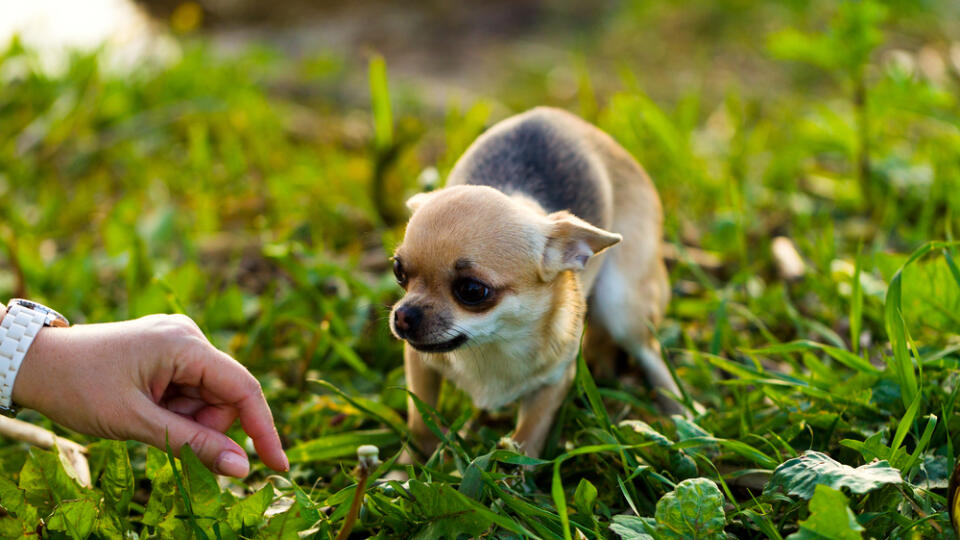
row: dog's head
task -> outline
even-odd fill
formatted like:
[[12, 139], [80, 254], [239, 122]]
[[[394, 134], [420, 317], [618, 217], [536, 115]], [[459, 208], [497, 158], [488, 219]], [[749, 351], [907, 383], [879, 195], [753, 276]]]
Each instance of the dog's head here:
[[562, 273], [582, 271], [591, 257], [621, 240], [620, 235], [597, 228], [567, 212], [546, 213], [534, 202], [518, 197], [512, 197], [487, 186], [457, 186], [414, 196], [406, 203], [413, 212], [402, 243], [397, 249], [393, 260], [395, 276], [407, 294], [393, 306], [389, 326], [396, 336], [422, 352], [449, 352], [467, 343], [484, 344], [526, 329], [533, 334], [544, 316], [555, 308], [552, 290]]

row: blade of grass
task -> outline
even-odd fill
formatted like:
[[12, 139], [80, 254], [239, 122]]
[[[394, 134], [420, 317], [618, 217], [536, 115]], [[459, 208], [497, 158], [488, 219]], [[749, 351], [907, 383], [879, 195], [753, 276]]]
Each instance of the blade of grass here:
[[299, 463], [312, 462], [349, 456], [354, 454], [358, 446], [372, 444], [382, 448], [396, 443], [400, 440], [395, 433], [387, 429], [374, 429], [370, 430], [360, 430], [324, 436], [298, 444], [287, 451], [287, 455], [291, 463]]
[[530, 503], [519, 497], [514, 496], [511, 491], [505, 489], [487, 473], [483, 473], [485, 485], [490, 488], [492, 492], [510, 508], [542, 538], [563, 538], [554, 532], [545, 524], [532, 518], [537, 517], [544, 520], [548, 524], [553, 525], [559, 528], [560, 520], [558, 516], [539, 506]]
[[943, 255], [945, 259], [952, 276], [959, 287], [960, 287], [960, 269], [955, 262], [951, 253], [951, 249], [947, 248], [943, 248]]
[[927, 447], [932, 437], [934, 431], [937, 425], [937, 417], [934, 415], [930, 415], [920, 439], [914, 451], [909, 457], [901, 470], [901, 472], [905, 477], [912, 469], [919, 459], [920, 456]]
[[448, 434], [443, 432], [436, 421], [442, 418], [437, 411], [418, 397], [411, 391], [404, 389], [413, 402], [428, 429], [445, 445], [452, 449], [457, 455], [461, 459], [468, 463], [471, 461], [469, 456], [456, 440], [456, 433]]
[[393, 143], [393, 122], [385, 59], [380, 55], [374, 55], [369, 61], [369, 79], [372, 109], [374, 121], [374, 143], [376, 148], [381, 151], [390, 147]]
[[850, 323], [850, 331], [851, 349], [855, 355], [859, 355], [860, 330], [861, 332], [863, 309], [863, 293], [861, 281], [862, 263], [862, 243], [858, 245], [853, 278], [850, 309], [849, 319]]
[[675, 443], [671, 446], [675, 449], [683, 449], [711, 445], [713, 444], [718, 445], [743, 457], [750, 461], [768, 469], [775, 469], [779, 462], [752, 446], [740, 441], [713, 437], [695, 437]]
[[604, 429], [612, 433], [614, 432], [612, 424], [606, 409], [603, 403], [595, 382], [585, 362], [584, 357], [581, 350], [577, 357], [577, 372], [576, 376], [577, 386], [582, 396], [585, 397], [593, 413], [600, 421]]
[[[193, 511], [190, 497], [184, 485], [181, 473], [176, 464], [176, 460], [168, 439], [166, 445], [166, 454], [173, 472], [174, 477], [178, 492], [180, 495], [187, 514], [187, 518], [196, 538], [202, 540], [208, 540], [208, 537], [196, 521], [196, 517]], [[192, 451], [186, 443], [181, 450], [181, 452], [188, 451]]]
[[746, 306], [735, 302], [729, 302], [728, 306], [731, 310], [736, 312], [753, 324], [760, 333], [768, 342], [779, 343], [779, 341], [766, 324]]
[[771, 540], [783, 540], [783, 538], [776, 529], [774, 525], [766, 515], [758, 513], [751, 509], [743, 510], [743, 514], [747, 516], [754, 524], [759, 529]]
[[909, 406], [917, 395], [918, 389], [917, 381], [907, 344], [905, 324], [901, 312], [902, 276], [902, 267], [897, 272], [889, 285], [885, 302], [885, 323], [893, 352], [893, 356], [888, 359], [888, 365], [894, 374], [900, 388], [902, 400], [905, 406]]
[[624, 482], [619, 475], [617, 477], [618, 485], [622, 494], [627, 502], [629, 506], [633, 511], [636, 516], [640, 516], [640, 514]]
[[[663, 356], [663, 362], [667, 367], [670, 374], [680, 392], [680, 401], [692, 415], [696, 415], [696, 409], [693, 401], [686, 389], [686, 383], [679, 377], [673, 364], [666, 356], [667, 350], [663, 347], [658, 338], [655, 338], [662, 356]], [[655, 335], [655, 331], [651, 328], [652, 335]], [[662, 388], [661, 392], [667, 393]]]
[[718, 355], [723, 344], [724, 333], [728, 325], [726, 310], [727, 301], [725, 297], [720, 302], [714, 314], [714, 333], [710, 345], [709, 352], [714, 355]]
[[331, 383], [322, 379], [316, 379], [310, 378], [308, 381], [319, 385], [338, 395], [353, 406], [368, 415], [375, 420], [379, 421], [404, 438], [408, 436], [408, 428], [400, 416], [392, 409], [380, 403], [368, 399], [350, 396]]
[[567, 513], [567, 508], [563, 485], [560, 473], [560, 467], [565, 460], [579, 455], [608, 451], [621, 451], [630, 448], [630, 446], [615, 444], [610, 445], [594, 445], [582, 447], [557, 457], [553, 462], [553, 474], [551, 488], [551, 492], [557, 512], [560, 517], [564, 538], [566, 540], [572, 540], [570, 529], [570, 519]]
[[533, 535], [533, 533], [511, 518], [491, 511], [485, 506], [480, 504], [475, 500], [451, 489], [447, 492], [465, 505], [468, 506], [480, 515], [501, 527], [517, 534]]
[[835, 360], [850, 368], [863, 373], [878, 374], [882, 372], [868, 361], [857, 355], [845, 350], [835, 347], [807, 340], [800, 340], [758, 349], [746, 349], [742, 351], [749, 354], [782, 354], [812, 350], [818, 350], [825, 353]]
[[[891, 455], [893, 456], [900, 447], [913, 424], [915, 418], [922, 402], [922, 394], [916, 394], [912, 402], [899, 422], [891, 446]], [[899, 466], [899, 463], [894, 466]]]
[[[898, 269], [891, 280], [885, 299], [885, 322], [894, 355], [891, 361], [887, 361], [899, 384], [904, 405], [911, 403], [918, 390], [917, 376], [914, 370], [908, 346], [908, 334], [902, 312], [902, 276], [905, 269], [910, 265], [935, 249], [941, 249], [946, 255], [957, 242], [928, 242], [913, 252], [909, 258]], [[953, 260], [948, 258], [948, 267]], [[951, 274], [956, 266], [951, 265]]]

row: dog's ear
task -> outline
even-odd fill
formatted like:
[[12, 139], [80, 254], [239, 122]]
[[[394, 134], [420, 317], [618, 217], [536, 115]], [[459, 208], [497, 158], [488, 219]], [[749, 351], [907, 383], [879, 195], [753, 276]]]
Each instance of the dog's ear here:
[[435, 195], [435, 192], [422, 192], [414, 195], [407, 199], [406, 204], [407, 208], [412, 212], [414, 212], [421, 206], [431, 198]]
[[596, 227], [565, 211], [552, 213], [547, 216], [546, 231], [546, 241], [540, 267], [541, 278], [545, 281], [551, 281], [561, 272], [567, 270], [578, 272], [583, 270], [591, 257], [622, 241], [622, 236]]

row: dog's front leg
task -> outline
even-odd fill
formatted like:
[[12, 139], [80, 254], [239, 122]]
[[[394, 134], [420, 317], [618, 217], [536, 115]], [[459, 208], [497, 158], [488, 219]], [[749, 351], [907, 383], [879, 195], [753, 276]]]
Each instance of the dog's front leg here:
[[538, 457], [542, 451], [557, 411], [564, 399], [574, 379], [576, 371], [576, 362], [570, 361], [560, 381], [554, 384], [547, 385], [531, 393], [521, 402], [519, 409], [517, 427], [512, 439], [527, 456]]
[[[421, 353], [412, 348], [409, 344], [405, 344], [404, 353], [404, 361], [407, 389], [431, 407], [436, 407], [442, 378], [438, 372], [426, 365], [423, 361]], [[436, 436], [429, 430], [416, 406], [412, 397], [408, 396], [407, 400], [408, 424], [412, 437], [417, 446], [428, 455], [432, 454], [438, 442]], [[411, 462], [408, 454], [402, 461]]]

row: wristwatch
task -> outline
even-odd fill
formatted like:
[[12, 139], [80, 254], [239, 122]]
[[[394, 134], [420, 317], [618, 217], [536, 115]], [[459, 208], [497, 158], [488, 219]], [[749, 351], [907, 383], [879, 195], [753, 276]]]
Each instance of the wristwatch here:
[[13, 386], [22, 362], [35, 337], [43, 327], [69, 327], [69, 321], [56, 311], [38, 303], [22, 299], [11, 299], [8, 304], [6, 314], [0, 322], [0, 414], [10, 417], [15, 416], [19, 409], [12, 401]]

